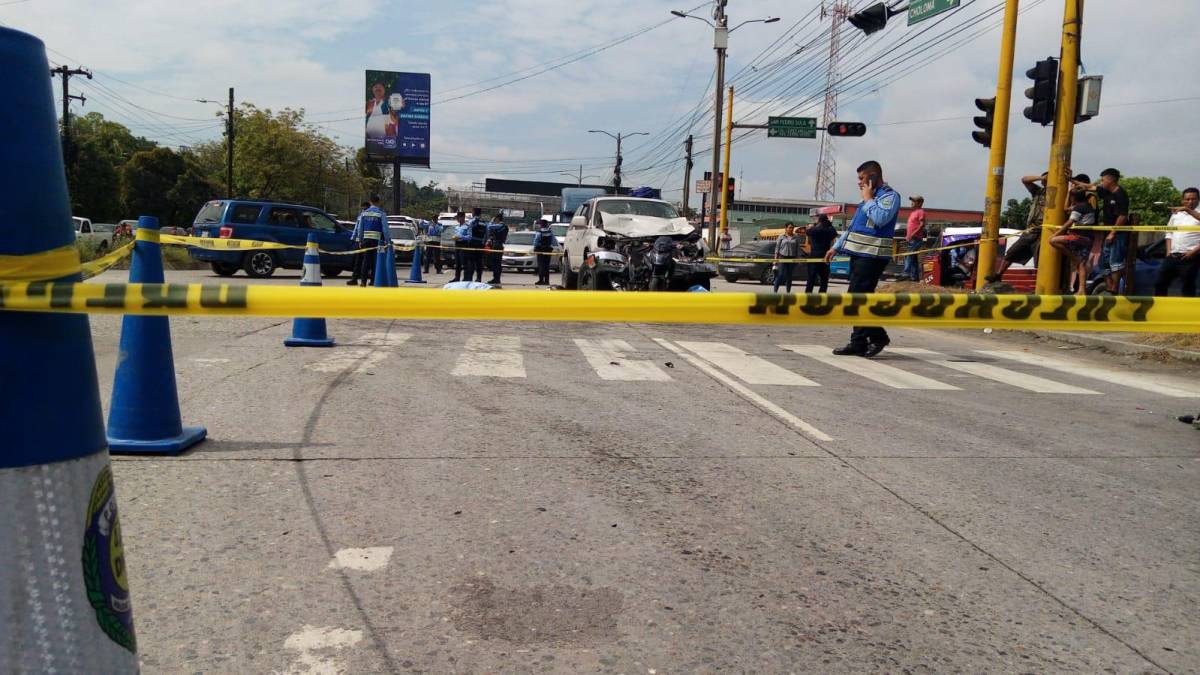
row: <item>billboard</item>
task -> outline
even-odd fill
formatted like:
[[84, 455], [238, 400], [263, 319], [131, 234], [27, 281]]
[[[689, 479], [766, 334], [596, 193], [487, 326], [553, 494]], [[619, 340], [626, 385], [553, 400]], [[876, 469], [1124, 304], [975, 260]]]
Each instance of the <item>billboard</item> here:
[[430, 167], [430, 75], [426, 73], [413, 73], [366, 70], [365, 146], [368, 160], [371, 161]]

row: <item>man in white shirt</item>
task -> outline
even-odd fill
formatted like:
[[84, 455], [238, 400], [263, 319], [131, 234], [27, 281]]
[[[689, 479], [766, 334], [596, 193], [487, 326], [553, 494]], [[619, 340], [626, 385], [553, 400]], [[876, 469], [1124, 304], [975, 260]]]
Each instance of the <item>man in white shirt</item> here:
[[[1182, 279], [1182, 297], [1197, 297], [1197, 278], [1200, 273], [1200, 231], [1172, 231], [1167, 234], [1167, 256], [1164, 260], [1156, 281], [1155, 296], [1167, 296], [1171, 285], [1177, 277]], [[1174, 212], [1167, 226], [1200, 226], [1200, 214], [1196, 210], [1200, 200], [1200, 189], [1192, 187], [1182, 191], [1182, 206], [1170, 208]]]

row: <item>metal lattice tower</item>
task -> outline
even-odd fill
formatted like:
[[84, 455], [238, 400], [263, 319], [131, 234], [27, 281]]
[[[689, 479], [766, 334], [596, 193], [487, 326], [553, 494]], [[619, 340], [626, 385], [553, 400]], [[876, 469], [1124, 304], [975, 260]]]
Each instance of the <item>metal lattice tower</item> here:
[[[846, 0], [834, 0], [831, 6], [822, 5], [822, 18], [829, 17], [831, 21], [830, 53], [827, 73], [823, 120], [825, 125], [835, 121], [838, 111], [837, 92], [836, 87], [839, 80], [840, 52], [840, 27], [851, 11], [850, 3]], [[833, 137], [826, 133], [821, 135], [821, 141], [814, 198], [823, 201], [833, 201], [835, 197], [837, 170]]]

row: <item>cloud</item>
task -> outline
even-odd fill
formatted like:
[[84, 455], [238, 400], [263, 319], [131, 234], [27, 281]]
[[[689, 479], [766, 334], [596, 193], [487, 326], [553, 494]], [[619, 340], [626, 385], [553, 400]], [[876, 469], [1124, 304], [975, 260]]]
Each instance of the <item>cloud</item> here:
[[[343, 145], [359, 144], [363, 69], [374, 68], [431, 72], [435, 101], [496, 84], [670, 18], [666, 10], [695, 5], [624, 0], [599, 3], [523, 0], [482, 3], [453, 0], [418, 5], [377, 0], [209, 0], [194, 3], [42, 0], [0, 8], [0, 22], [38, 35], [53, 49], [52, 60], [93, 68], [100, 76], [95, 83], [79, 82], [93, 107], [164, 142], [185, 143], [220, 137], [219, 127], [162, 115], [207, 120], [218, 107], [156, 95], [105, 76], [183, 98], [223, 99], [227, 87], [236, 86], [237, 98], [270, 108], [302, 107]], [[589, 129], [655, 132], [653, 139], [631, 139], [625, 150], [626, 171], [681, 160], [683, 134], [663, 134], [695, 106], [708, 110], [712, 30], [695, 20], [675, 20], [640, 37], [529, 79], [434, 107], [434, 178], [464, 183], [499, 174], [557, 179], [556, 171], [612, 172], [613, 142]], [[1091, 174], [1112, 165], [1131, 175], [1170, 175], [1178, 185], [1200, 183], [1190, 151], [1200, 139], [1191, 104], [1117, 106], [1123, 103], [1196, 96], [1191, 53], [1178, 28], [1200, 24], [1199, 3], [1146, 2], [1121, 13], [1089, 7], [1082, 48], [1087, 71], [1106, 75], [1101, 116], [1078, 127], [1074, 166]], [[999, 33], [993, 29], [887, 88], [844, 96], [839, 117], [873, 124], [866, 138], [838, 140], [838, 198], [854, 199], [853, 167], [867, 157], [883, 161], [889, 179], [903, 193], [923, 192], [933, 206], [981, 209], [988, 153], [970, 139], [973, 99], [994, 93]], [[1020, 197], [1019, 176], [1044, 170], [1049, 158], [1049, 131], [1022, 118], [1024, 69], [1058, 50], [1062, 3], [1030, 0], [1020, 22], [1006, 192]], [[761, 133], [734, 145], [733, 166], [746, 196], [812, 197], [819, 141], [768, 139]], [[815, 37], [829, 23], [816, 21], [817, 0], [741, 0], [730, 7], [734, 21], [780, 15], [779, 24], [744, 26], [731, 37], [729, 79], [797, 21], [804, 27], [800, 39]], [[810, 70], [819, 89], [825, 44], [818, 40], [776, 72], [782, 83]], [[922, 31], [897, 19], [887, 32], [849, 43], [845, 62]], [[630, 177], [677, 190], [683, 186], [681, 165], [646, 170]], [[967, 2], [945, 26], [997, 4], [998, 0]], [[699, 150], [711, 144], [712, 125], [702, 117], [692, 130]], [[697, 155], [693, 180], [710, 164], [710, 154]], [[946, 117], [969, 118], [918, 124], [878, 125]], [[497, 159], [494, 165], [449, 155]], [[864, 68], [848, 67], [846, 78], [857, 76]], [[750, 101], [738, 101], [739, 111], [753, 110]], [[94, 85], [102, 83], [129, 103]], [[130, 108], [132, 103], [164, 115]], [[820, 113], [818, 98], [808, 114]]]

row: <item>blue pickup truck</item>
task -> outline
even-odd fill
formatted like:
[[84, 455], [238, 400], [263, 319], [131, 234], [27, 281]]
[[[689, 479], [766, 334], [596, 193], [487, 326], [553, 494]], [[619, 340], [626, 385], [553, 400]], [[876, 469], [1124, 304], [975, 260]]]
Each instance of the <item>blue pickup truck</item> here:
[[[303, 247], [310, 233], [317, 232], [319, 247], [324, 251], [353, 251], [350, 230], [319, 209], [298, 205], [272, 202], [240, 200], [215, 200], [205, 203], [194, 220], [193, 237], [264, 241]], [[249, 251], [223, 250], [189, 247], [189, 253], [193, 259], [209, 263], [216, 274], [228, 277], [243, 269], [252, 278], [269, 278], [277, 268], [302, 269], [304, 250], [300, 248]], [[321, 266], [323, 275], [332, 277], [352, 268], [354, 255], [322, 255]]]

